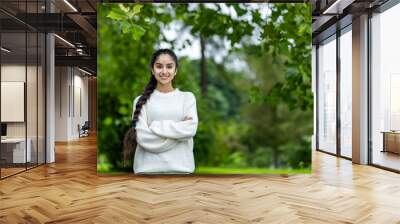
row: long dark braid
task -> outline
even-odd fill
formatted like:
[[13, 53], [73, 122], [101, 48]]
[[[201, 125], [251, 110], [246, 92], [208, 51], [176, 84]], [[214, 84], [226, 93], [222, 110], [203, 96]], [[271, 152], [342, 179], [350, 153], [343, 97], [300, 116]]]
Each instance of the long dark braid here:
[[[130, 160], [137, 145], [136, 136], [136, 124], [139, 118], [140, 113], [142, 108], [150, 97], [157, 85], [157, 81], [154, 75], [151, 73], [151, 77], [143, 93], [139, 98], [136, 104], [135, 110], [133, 116], [132, 122], [132, 126], [125, 135], [123, 145], [124, 145], [123, 149], [123, 153], [124, 161]], [[177, 57], [174, 52], [168, 49], [160, 49], [153, 53], [150, 64], [150, 68], [152, 69], [156, 60], [159, 56], [163, 54], [167, 54], [172, 57], [175, 62], [176, 68], [178, 68], [178, 64]]]
[[129, 129], [124, 138], [124, 150], [123, 152], [124, 160], [129, 160], [131, 157], [137, 145], [136, 136], [136, 124], [139, 118], [140, 113], [141, 109], [150, 97], [156, 87], [157, 83], [157, 81], [153, 75], [152, 75], [149, 82], [147, 84], [143, 93], [139, 98], [136, 104], [136, 105], [132, 121], [132, 125], [130, 129]]

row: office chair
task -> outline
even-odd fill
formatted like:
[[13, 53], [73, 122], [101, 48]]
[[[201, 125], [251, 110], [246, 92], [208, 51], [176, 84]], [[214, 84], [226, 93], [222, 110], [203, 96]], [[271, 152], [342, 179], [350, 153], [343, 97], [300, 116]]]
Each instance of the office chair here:
[[87, 137], [89, 134], [90, 124], [89, 126], [89, 121], [85, 121], [84, 125], [81, 128], [79, 124], [78, 125], [79, 134], [79, 138], [82, 137]]

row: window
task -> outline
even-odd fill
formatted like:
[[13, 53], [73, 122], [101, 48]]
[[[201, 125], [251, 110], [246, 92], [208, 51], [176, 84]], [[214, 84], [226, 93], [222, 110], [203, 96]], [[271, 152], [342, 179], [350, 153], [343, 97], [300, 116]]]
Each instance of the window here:
[[399, 4], [379, 14], [374, 15], [371, 19], [372, 46], [371, 53], [372, 66], [371, 77], [371, 117], [372, 163], [376, 165], [382, 166], [393, 169], [400, 170], [400, 66], [399, 59], [400, 45], [398, 40], [400, 39], [400, 31], [396, 28], [400, 19], [400, 4]]
[[[0, 145], [0, 178], [4, 178], [11, 175], [18, 173], [45, 163], [45, 67], [44, 69], [46, 55], [45, 50], [45, 35], [19, 21], [7, 14], [0, 12], [0, 17], [9, 21], [8, 23], [3, 23], [0, 32], [0, 39], [1, 51], [0, 64], [1, 74], [0, 78], [1, 84], [1, 99], [7, 99], [16, 109], [11, 111], [11, 107], [5, 104], [7, 100], [3, 100], [0, 108], [1, 114], [5, 115], [1, 118], [2, 130], [2, 142]], [[17, 8], [12, 7], [21, 14], [26, 13], [36, 13], [41, 12], [44, 1], [24, 2], [20, 1]], [[10, 5], [10, 7], [16, 3], [8, 2], [1, 2], [0, 6]]]
[[325, 42], [320, 45], [318, 49], [318, 109], [318, 149], [324, 151], [332, 153], [336, 153], [336, 39], [335, 41], [336, 36], [334, 35]]
[[340, 144], [340, 148], [341, 156], [352, 158], [352, 38], [351, 25], [343, 30], [340, 39]]

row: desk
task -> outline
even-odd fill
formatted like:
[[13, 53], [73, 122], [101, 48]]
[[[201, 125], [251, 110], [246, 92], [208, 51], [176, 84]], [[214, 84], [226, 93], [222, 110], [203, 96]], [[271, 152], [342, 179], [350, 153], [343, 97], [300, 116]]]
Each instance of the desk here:
[[398, 131], [394, 132], [391, 131], [387, 132], [380, 132], [383, 133], [383, 151], [381, 152], [390, 152], [398, 154], [400, 154], [400, 132]]
[[[27, 138], [27, 146], [26, 155], [25, 152], [25, 138], [8, 138], [4, 139], [1, 139], [2, 150], [1, 154], [2, 158], [6, 160], [6, 162], [13, 163], [20, 163], [31, 162], [31, 148], [32, 142], [30, 138]], [[24, 160], [27, 158], [27, 161]]]

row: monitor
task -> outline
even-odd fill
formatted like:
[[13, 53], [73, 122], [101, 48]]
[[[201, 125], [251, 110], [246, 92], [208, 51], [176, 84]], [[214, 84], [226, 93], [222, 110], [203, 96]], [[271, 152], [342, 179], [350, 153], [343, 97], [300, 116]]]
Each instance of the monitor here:
[[7, 136], [7, 124], [5, 123], [1, 123], [1, 136]]

